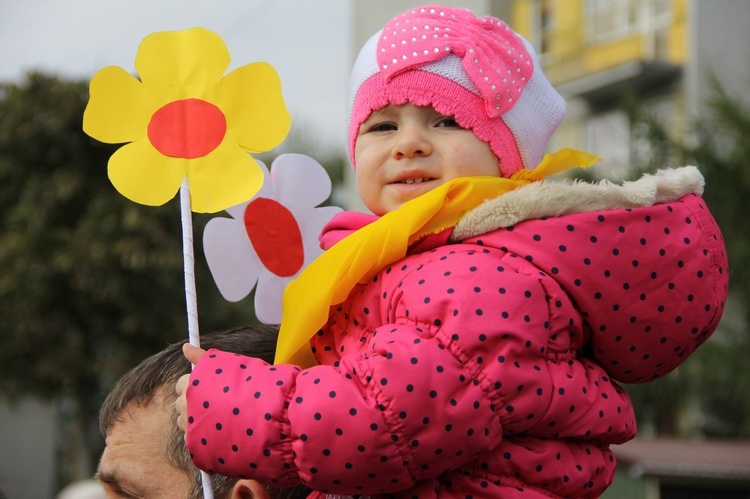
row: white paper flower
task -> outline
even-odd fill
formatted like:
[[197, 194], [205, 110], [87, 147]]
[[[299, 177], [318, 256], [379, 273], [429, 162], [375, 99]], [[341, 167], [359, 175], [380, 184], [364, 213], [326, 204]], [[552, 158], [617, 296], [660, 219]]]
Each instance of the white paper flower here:
[[203, 236], [205, 255], [211, 272], [222, 296], [229, 301], [236, 302], [246, 297], [257, 283], [255, 298], [255, 313], [260, 321], [267, 324], [277, 324], [281, 322], [282, 298], [286, 284], [297, 276], [305, 266], [322, 253], [317, 239], [322, 228], [341, 208], [332, 206], [316, 207], [328, 198], [331, 192], [331, 180], [324, 168], [316, 160], [301, 154], [283, 154], [271, 164], [271, 172], [259, 161], [264, 174], [263, 187], [250, 201], [226, 209], [232, 218], [214, 218], [207, 223]]

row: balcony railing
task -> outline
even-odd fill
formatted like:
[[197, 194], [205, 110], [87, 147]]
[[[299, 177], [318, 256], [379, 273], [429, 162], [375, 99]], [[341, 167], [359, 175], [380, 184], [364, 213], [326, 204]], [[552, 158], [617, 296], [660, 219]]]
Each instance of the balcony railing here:
[[546, 51], [541, 54], [541, 60], [547, 74], [554, 83], [563, 83], [613, 68], [639, 62], [648, 63], [662, 61], [669, 62], [668, 35], [676, 20], [671, 0], [587, 0], [585, 11], [579, 16], [562, 20], [557, 19], [542, 32], [539, 38], [548, 41], [544, 45]]

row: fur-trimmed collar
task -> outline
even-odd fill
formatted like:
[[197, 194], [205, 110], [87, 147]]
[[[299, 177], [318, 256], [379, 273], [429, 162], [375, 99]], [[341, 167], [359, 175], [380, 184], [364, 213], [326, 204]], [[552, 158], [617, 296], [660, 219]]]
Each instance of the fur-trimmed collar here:
[[451, 240], [458, 241], [490, 232], [497, 229], [514, 225], [525, 220], [576, 213], [651, 206], [658, 203], [673, 201], [685, 195], [693, 193], [699, 195], [703, 194], [704, 178], [697, 168], [692, 165], [679, 168], [658, 170], [655, 174], [645, 174], [640, 179], [618, 185], [605, 180], [593, 184], [580, 181], [553, 181], [535, 182], [485, 202], [467, 213], [457, 224], [451, 236]]

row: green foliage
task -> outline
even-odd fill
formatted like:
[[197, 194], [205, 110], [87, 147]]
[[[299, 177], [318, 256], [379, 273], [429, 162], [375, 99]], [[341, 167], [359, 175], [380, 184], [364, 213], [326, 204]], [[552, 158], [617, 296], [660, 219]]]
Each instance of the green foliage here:
[[[747, 305], [750, 294], [750, 222], [744, 202], [750, 198], [750, 108], [741, 96], [729, 95], [716, 78], [710, 78], [712, 92], [703, 117], [688, 126], [688, 137], [677, 136], [641, 106], [627, 105], [636, 139], [648, 143], [649, 155], [641, 166], [646, 170], [690, 164], [698, 166], [706, 181], [704, 197], [724, 234], [729, 260], [730, 280], [730, 302], [718, 331], [676, 372], [655, 382], [629, 388], [640, 420], [653, 424], [659, 433], [673, 434], [698, 433], [719, 437], [750, 437], [750, 362], [750, 335], [747, 330], [750, 319], [750, 309]], [[680, 423], [679, 418], [696, 399], [703, 417], [697, 422]]]
[[[745, 203], [750, 197], [750, 107], [738, 98], [727, 95], [719, 83], [715, 82], [713, 86], [715, 90], [715, 96], [710, 103], [714, 114], [710, 121], [698, 124], [698, 143], [694, 146], [682, 149], [686, 157], [694, 159], [698, 165], [705, 165], [704, 172], [706, 183], [705, 196], [722, 228], [727, 244], [730, 261], [732, 289], [743, 297], [743, 303], [750, 294], [750, 221]], [[750, 306], [746, 314], [750, 320]]]
[[[49, 75], [31, 72], [23, 83], [0, 85], [0, 293], [0, 331], [2, 336], [0, 396], [34, 395], [74, 400], [83, 425], [90, 425], [107, 390], [124, 371], [167, 344], [187, 337], [179, 198], [161, 207], [146, 207], [127, 200], [115, 190], [107, 178], [107, 160], [117, 147], [99, 143], [82, 133], [82, 116], [88, 97], [88, 82], [64, 81]], [[206, 266], [200, 242], [204, 224], [211, 218], [194, 217], [197, 291], [202, 332], [255, 321], [251, 303], [229, 304], [221, 298]]]

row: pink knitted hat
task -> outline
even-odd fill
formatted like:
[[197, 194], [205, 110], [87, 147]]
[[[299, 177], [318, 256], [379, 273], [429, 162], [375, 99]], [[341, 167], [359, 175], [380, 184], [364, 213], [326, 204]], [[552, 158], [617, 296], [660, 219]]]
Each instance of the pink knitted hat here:
[[533, 169], [542, 158], [548, 140], [565, 116], [565, 102], [545, 77], [531, 45], [502, 21], [489, 16], [477, 18], [470, 10], [434, 5], [413, 8], [393, 18], [363, 46], [357, 58], [349, 82], [349, 156], [354, 166], [354, 149], [360, 125], [372, 112], [389, 104], [400, 105], [409, 102], [417, 106], [432, 105], [439, 113], [452, 116], [460, 126], [472, 130], [476, 137], [487, 143], [498, 158], [502, 176], [508, 177], [521, 168]]

